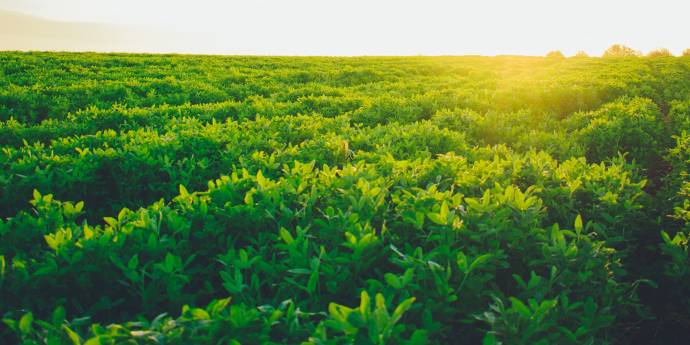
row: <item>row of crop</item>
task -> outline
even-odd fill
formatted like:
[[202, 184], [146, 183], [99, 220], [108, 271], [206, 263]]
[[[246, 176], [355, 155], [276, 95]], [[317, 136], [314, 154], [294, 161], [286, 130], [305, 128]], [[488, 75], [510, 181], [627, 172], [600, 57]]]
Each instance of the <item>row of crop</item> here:
[[0, 144], [18, 146], [24, 141], [32, 142], [39, 141], [47, 143], [54, 139], [67, 136], [92, 134], [100, 130], [111, 129], [119, 130], [136, 129], [143, 127], [161, 128], [172, 118], [185, 117], [194, 117], [206, 122], [213, 120], [222, 121], [228, 118], [237, 119], [252, 119], [258, 115], [266, 117], [305, 114], [318, 114], [328, 117], [343, 115], [352, 115], [352, 121], [369, 125], [383, 124], [393, 122], [411, 122], [427, 118], [439, 110], [463, 106], [452, 93], [430, 93], [406, 99], [388, 96], [373, 98], [364, 98], [349, 96], [317, 96], [311, 95], [301, 96], [291, 101], [277, 102], [266, 98], [253, 96], [243, 101], [226, 101], [200, 104], [164, 105], [152, 107], [126, 107], [119, 105], [106, 109], [92, 107], [68, 115], [66, 119], [49, 119], [36, 124], [26, 123], [14, 118], [0, 123]]
[[[564, 117], [580, 110], [590, 110], [623, 95], [647, 97], [664, 108], [674, 99], [687, 99], [689, 92], [687, 59], [663, 60], [565, 60], [555, 65], [542, 59], [507, 57], [482, 60], [462, 59], [339, 59], [315, 58], [289, 62], [278, 58], [251, 61], [243, 58], [154, 57], [114, 56], [100, 58], [117, 63], [120, 58], [123, 66], [99, 65], [99, 60], [90, 55], [66, 55], [60, 58], [48, 55], [41, 58], [41, 69], [12, 53], [2, 53], [0, 57], [1, 64], [0, 121], [13, 117], [22, 123], [34, 124], [46, 119], [64, 119], [68, 113], [92, 107], [108, 109], [117, 104], [125, 104], [129, 107], [140, 107], [234, 101], [243, 101], [250, 97], [264, 97], [273, 102], [283, 101], [296, 91], [318, 97], [338, 89], [342, 96], [365, 99], [389, 96], [408, 99], [435, 92], [450, 92], [455, 105], [483, 112], [491, 110], [502, 112], [529, 109], [536, 113], [546, 112]], [[393, 116], [382, 107], [383, 118], [377, 118], [377, 112], [363, 115], [363, 122], [384, 122]]]
[[[433, 340], [439, 343], [451, 341], [460, 331], [468, 340], [505, 341], [527, 344], [537, 340], [576, 343], [605, 340], [617, 318], [626, 316], [633, 302], [620, 260], [626, 253], [617, 251], [614, 231], [625, 231], [638, 213], [642, 184], [629, 180], [626, 166], [589, 165], [578, 159], [559, 164], [540, 153], [518, 159], [524, 167], [515, 170], [516, 156], [468, 165], [466, 159], [449, 155], [421, 164], [387, 158], [373, 164], [360, 163], [336, 168], [296, 162], [284, 166], [280, 178], [244, 170], [209, 182], [207, 191], [192, 193], [182, 186], [174, 200], [134, 211], [123, 210], [100, 226], [78, 221], [85, 205], [59, 202], [36, 191], [32, 202], [37, 215], [23, 212], [0, 224], [4, 270], [0, 278], [4, 310], [29, 309], [34, 314], [18, 313], [9, 324], [21, 338], [41, 342], [100, 336], [102, 341], [134, 339], [155, 332], [161, 341], [184, 341], [197, 334], [206, 334], [197, 342], [239, 341], [289, 343], [308, 340], [317, 344], [327, 340], [372, 343]], [[149, 323], [86, 329], [91, 322], [124, 322], [140, 315], [150, 318], [161, 312], [174, 312], [187, 304], [196, 305], [229, 296], [233, 307], [228, 311], [213, 302], [206, 310], [183, 308], [181, 319], [159, 318]], [[464, 173], [450, 187], [427, 181], [431, 173], [455, 169]], [[551, 220], [562, 216], [575, 226], [562, 229]], [[574, 210], [554, 212], [564, 199], [570, 199]], [[66, 319], [64, 310], [70, 316], [89, 315], [93, 321]], [[253, 341], [242, 334], [246, 326], [257, 332]], [[54, 311], [53, 322], [32, 323], [32, 318], [45, 319]], [[218, 324], [230, 327], [221, 333]], [[161, 319], [171, 324], [162, 328]]]
[[665, 221], [665, 227], [662, 236], [663, 241], [658, 245], [663, 255], [660, 268], [655, 277], [661, 287], [659, 293], [654, 295], [661, 302], [665, 318], [672, 326], [681, 325], [687, 322], [690, 314], [690, 305], [686, 297], [690, 292], [690, 258], [689, 254], [690, 222], [690, 163], [690, 126], [688, 121], [690, 117], [690, 102], [679, 102], [673, 105], [669, 115], [676, 124], [675, 129], [675, 146], [668, 151], [666, 158], [670, 165], [670, 173], [666, 175], [664, 188], [660, 191], [658, 200], [662, 207], [667, 210], [666, 216], [671, 218]]
[[[617, 158], [618, 152], [627, 152], [627, 160], [634, 160], [645, 169], [651, 169], [667, 149], [668, 133], [660, 113], [654, 104], [643, 98], [610, 103], [598, 111], [578, 114], [565, 122], [550, 118], [539, 118], [527, 113], [480, 115], [472, 111], [440, 112], [429, 121], [407, 124], [392, 123], [384, 126], [362, 127], [346, 117], [326, 118], [319, 116], [278, 116], [270, 118], [259, 117], [251, 121], [235, 121], [215, 122], [214, 113], [202, 120], [184, 117], [185, 112], [177, 108], [162, 108], [160, 116], [143, 111], [132, 116], [149, 123], [159, 130], [141, 128], [119, 132], [108, 130], [89, 135], [56, 139], [49, 145], [35, 143], [16, 148], [4, 147], [0, 161], [3, 167], [1, 200], [5, 217], [27, 206], [23, 201], [35, 187], [49, 192], [61, 199], [86, 201], [94, 211], [114, 211], [124, 206], [134, 207], [172, 196], [178, 184], [184, 184], [194, 189], [201, 187], [208, 180], [237, 167], [278, 169], [283, 163], [297, 159], [303, 161], [315, 160], [319, 164], [341, 164], [349, 160], [371, 160], [380, 155], [390, 155], [399, 159], [415, 159], [448, 152], [462, 153], [472, 161], [480, 158], [469, 149], [461, 132], [465, 132], [469, 143], [480, 145], [506, 143], [517, 151], [542, 150], [562, 159], [585, 153], [590, 161], [599, 162]], [[94, 116], [94, 121], [108, 122], [105, 115]], [[218, 114], [226, 114], [222, 103]], [[650, 145], [636, 145], [640, 141]], [[169, 116], [174, 113], [183, 117]]]
[[383, 127], [370, 128], [351, 126], [344, 117], [331, 119], [318, 116], [284, 116], [269, 119], [260, 117], [252, 121], [233, 121], [204, 123], [192, 118], [170, 119], [162, 131], [142, 129], [119, 132], [108, 130], [85, 136], [61, 138], [48, 145], [36, 143], [18, 148], [4, 147], [0, 161], [2, 168], [1, 201], [4, 217], [28, 206], [23, 202], [34, 188], [50, 192], [63, 199], [84, 200], [96, 210], [107, 209], [111, 212], [125, 206], [134, 207], [150, 203], [162, 197], [171, 197], [180, 183], [195, 189], [205, 185], [206, 181], [229, 171], [234, 167], [267, 167], [275, 171], [284, 163], [297, 159], [301, 161], [315, 160], [319, 163], [342, 164], [360, 154], [391, 155], [398, 158], [411, 159], [449, 152], [465, 152], [467, 147], [461, 134], [426, 123], [410, 125], [393, 124]]
[[[364, 102], [356, 98], [321, 96], [302, 96], [294, 102], [273, 103], [263, 98], [252, 98], [243, 102], [232, 101], [197, 105], [165, 106], [149, 108], [127, 108], [119, 106], [108, 110], [90, 109], [71, 114], [67, 120], [47, 120], [38, 125], [28, 126], [15, 120], [0, 123], [0, 143], [18, 147], [25, 141], [31, 143], [37, 141], [47, 143], [51, 140], [67, 136], [93, 134], [105, 129], [132, 130], [144, 127], [162, 130], [171, 118], [194, 117], [203, 122], [222, 121], [229, 119], [253, 119], [258, 115], [271, 117], [275, 116], [314, 113], [329, 117], [341, 115], [349, 116], [352, 123], [362, 123], [370, 126], [394, 122], [407, 123], [430, 118], [436, 125], [465, 133], [472, 144], [506, 144], [520, 151], [532, 149], [544, 150], [561, 158], [585, 155], [593, 162], [615, 157], [620, 151], [646, 168], [657, 162], [666, 148], [670, 147], [670, 133], [667, 127], [673, 128], [683, 125], [682, 113], [676, 105], [671, 111], [669, 125], [658, 107], [650, 99], [636, 98], [625, 98], [609, 103], [594, 111], [577, 113], [565, 120], [560, 120], [557, 116], [544, 113], [535, 113], [525, 110], [511, 113], [491, 112], [480, 114], [469, 109], [458, 109], [449, 94], [437, 93], [409, 99], [386, 97]], [[636, 144], [640, 142], [650, 143], [642, 146]]]
[[482, 114], [466, 109], [447, 110], [436, 113], [431, 120], [440, 127], [450, 129], [464, 133], [470, 143], [481, 145], [505, 144], [518, 151], [543, 150], [561, 159], [584, 156], [591, 162], [600, 162], [614, 158], [623, 153], [629, 161], [635, 161], [644, 171], [655, 170], [672, 144], [671, 136], [673, 129], [685, 125], [687, 111], [683, 112], [681, 103], [676, 103], [667, 119], [656, 104], [649, 99], [624, 97], [592, 111], [576, 113], [565, 119], [559, 119], [556, 115], [538, 114], [527, 111], [508, 113], [489, 112]]

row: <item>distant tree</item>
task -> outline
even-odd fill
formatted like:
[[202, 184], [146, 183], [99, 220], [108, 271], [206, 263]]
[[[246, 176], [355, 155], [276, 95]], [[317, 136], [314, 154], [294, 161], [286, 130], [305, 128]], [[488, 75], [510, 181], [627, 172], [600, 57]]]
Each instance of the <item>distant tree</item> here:
[[553, 51], [551, 51], [546, 54], [546, 57], [549, 58], [556, 59], [560, 59], [565, 58], [565, 57], [561, 51], [557, 50]]
[[573, 56], [576, 57], [589, 57], [589, 55], [584, 51], [580, 50]]
[[682, 54], [682, 56], [689, 57], [690, 57], [690, 48], [686, 49], [685, 49]]
[[614, 44], [604, 51], [603, 57], [621, 57], [642, 56], [641, 52], [638, 51], [624, 45], [618, 44]]
[[665, 48], [660, 48], [650, 51], [647, 55], [647, 57], [666, 57], [673, 56], [669, 50]]

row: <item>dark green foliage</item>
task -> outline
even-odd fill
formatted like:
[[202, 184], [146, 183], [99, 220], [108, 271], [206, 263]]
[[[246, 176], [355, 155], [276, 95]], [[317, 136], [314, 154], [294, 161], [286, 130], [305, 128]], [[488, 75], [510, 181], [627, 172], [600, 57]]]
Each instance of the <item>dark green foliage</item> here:
[[658, 158], [662, 156], [665, 149], [670, 146], [669, 133], [666, 128], [665, 120], [658, 107], [651, 100], [637, 98], [608, 104], [594, 112], [577, 114], [573, 119], [582, 129], [576, 133], [585, 150], [586, 157], [590, 160], [598, 162], [615, 156], [619, 153], [627, 153], [630, 160], [634, 160], [644, 168], [650, 168], [652, 164], [658, 164]]
[[690, 69], [687, 59], [573, 59], [529, 57], [351, 58], [239, 57], [106, 54], [0, 53], [0, 311], [0, 342], [28, 344], [546, 344], [673, 343], [688, 331], [690, 181], [688, 177]]

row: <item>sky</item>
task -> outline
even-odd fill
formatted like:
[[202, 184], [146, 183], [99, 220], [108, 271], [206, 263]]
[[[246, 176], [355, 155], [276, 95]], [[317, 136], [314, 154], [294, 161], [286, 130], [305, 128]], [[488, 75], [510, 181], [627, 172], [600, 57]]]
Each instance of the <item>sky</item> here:
[[[38, 38], [30, 31], [38, 31], [36, 22], [7, 21], [4, 27], [0, 26], [0, 49], [130, 51], [270, 55], [542, 55], [551, 50], [559, 50], [569, 56], [581, 49], [591, 55], [600, 55], [612, 43], [621, 43], [643, 52], [664, 46], [677, 55], [690, 46], [690, 0], [623, 1], [619, 0], [516, 0], [449, 1], [437, 0], [410, 1], [402, 0], [200, 0], [189, 1], [171, 0], [0, 0], [0, 10], [11, 11], [59, 22], [86, 23], [83, 30], [73, 25], [71, 30], [62, 35], [57, 23], [51, 23], [51, 35]], [[73, 34], [77, 30], [98, 33], [90, 35]], [[100, 30], [91, 30], [96, 24]]]

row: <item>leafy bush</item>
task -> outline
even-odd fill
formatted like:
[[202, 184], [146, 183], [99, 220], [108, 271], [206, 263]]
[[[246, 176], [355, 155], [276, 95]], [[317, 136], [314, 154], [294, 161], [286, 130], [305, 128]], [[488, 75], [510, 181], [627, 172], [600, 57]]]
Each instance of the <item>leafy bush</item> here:
[[594, 112], [579, 114], [578, 119], [583, 127], [578, 133], [578, 138], [586, 150], [586, 156], [590, 160], [599, 162], [615, 156], [620, 153], [628, 153], [627, 159], [634, 160], [643, 167], [650, 168], [663, 154], [664, 149], [669, 146], [669, 137], [662, 114], [656, 105], [648, 99], [633, 98], [611, 103]]

